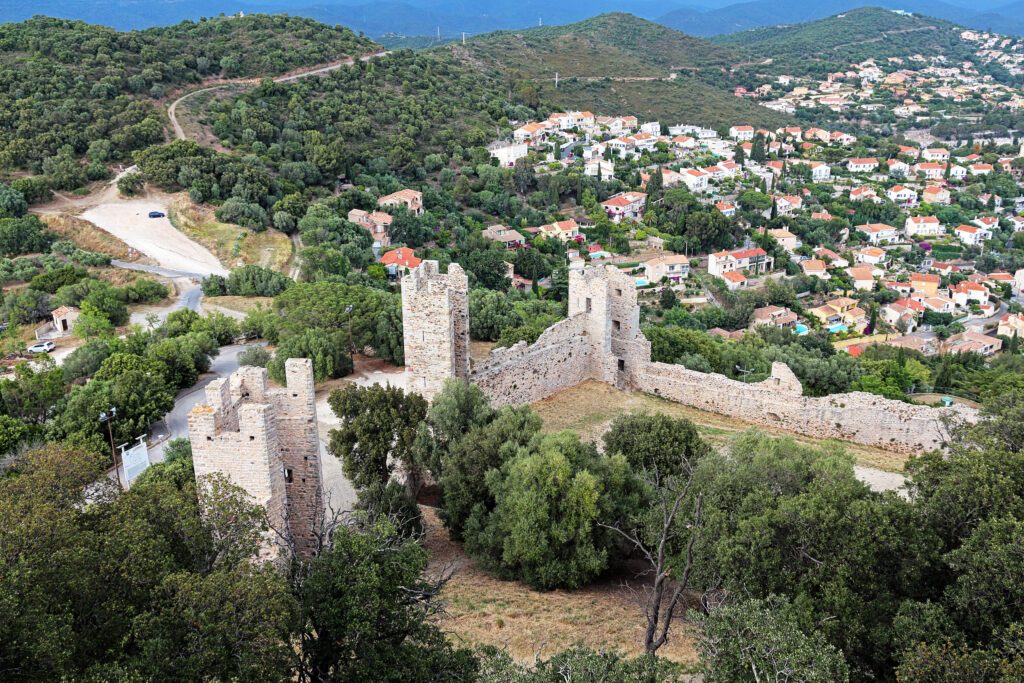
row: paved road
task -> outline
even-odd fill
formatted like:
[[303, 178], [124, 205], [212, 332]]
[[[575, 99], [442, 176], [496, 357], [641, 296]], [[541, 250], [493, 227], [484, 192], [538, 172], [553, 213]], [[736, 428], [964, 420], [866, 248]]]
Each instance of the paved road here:
[[179, 393], [174, 406], [161, 423], [152, 428], [154, 439], [165, 439], [161, 443], [151, 449], [151, 460], [162, 460], [162, 454], [167, 438], [187, 437], [188, 427], [188, 415], [193, 407], [204, 400], [206, 386], [216, 379], [227, 376], [239, 368], [238, 355], [250, 345], [229, 345], [221, 348], [218, 356], [214, 358], [209, 372], [195, 385]]

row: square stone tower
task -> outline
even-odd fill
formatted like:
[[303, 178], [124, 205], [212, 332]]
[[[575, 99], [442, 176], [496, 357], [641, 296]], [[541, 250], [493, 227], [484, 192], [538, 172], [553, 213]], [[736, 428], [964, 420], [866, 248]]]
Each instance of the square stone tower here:
[[452, 378], [468, 379], [470, 370], [469, 337], [468, 277], [458, 264], [450, 264], [447, 274], [440, 274], [438, 262], [427, 260], [404, 276], [401, 281], [405, 364], [408, 390], [421, 394], [429, 400], [440, 391], [445, 380]]
[[568, 313], [570, 318], [581, 314], [585, 316], [585, 330], [592, 346], [591, 374], [594, 379], [625, 389], [633, 387], [638, 374], [650, 359], [650, 342], [640, 333], [639, 310], [635, 280], [630, 276], [611, 265], [570, 271]]
[[263, 555], [268, 559], [281, 556], [283, 540], [290, 540], [300, 556], [309, 557], [316, 550], [316, 535], [323, 513], [323, 495], [312, 361], [308, 359], [288, 359], [285, 364], [286, 388], [269, 389], [265, 368], [243, 367], [229, 377], [211, 382], [206, 389], [206, 404], [195, 406], [189, 416], [189, 436], [192, 447], [194, 468], [197, 478], [217, 471], [243, 489], [266, 510], [270, 526], [288, 539], [281, 539], [272, 531], [268, 536]]

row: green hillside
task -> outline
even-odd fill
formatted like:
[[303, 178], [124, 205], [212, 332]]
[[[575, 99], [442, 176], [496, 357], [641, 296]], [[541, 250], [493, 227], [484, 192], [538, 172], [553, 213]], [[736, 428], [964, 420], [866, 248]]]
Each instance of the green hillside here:
[[81, 22], [39, 17], [24, 22], [0, 25], [0, 172], [21, 168], [37, 171], [64, 146], [71, 146], [71, 158], [85, 154], [93, 142], [100, 142], [90, 156], [99, 161], [124, 159], [131, 152], [163, 139], [162, 99], [171, 89], [211, 78], [274, 75], [294, 69], [376, 49], [373, 43], [344, 28], [327, 26], [311, 20], [284, 16], [255, 15], [243, 18], [225, 17], [142, 31], [122, 32]]
[[[627, 14], [607, 14], [574, 24], [517, 31], [504, 31], [476, 37], [463, 44], [455, 44], [438, 49], [449, 51], [462, 61], [520, 85], [527, 81], [537, 92], [538, 100], [556, 107], [590, 109], [600, 114], [623, 113], [642, 114], [672, 122], [683, 121], [719, 126], [741, 121], [760, 125], [780, 125], [792, 119], [731, 95], [728, 75], [731, 65], [751, 59], [749, 54], [737, 47], [716, 45]], [[554, 79], [557, 71], [559, 82], [556, 90]]]
[[556, 69], [565, 76], [635, 76], [664, 75], [667, 70], [718, 71], [744, 59], [744, 51], [731, 46], [715, 45], [629, 14], [616, 13], [601, 15], [572, 24], [513, 31], [502, 31], [475, 37], [468, 42], [474, 56], [492, 63], [515, 63], [522, 69], [532, 74], [552, 74]]
[[928, 17], [906, 15], [879, 8], [861, 8], [819, 20], [800, 24], [760, 28], [712, 38], [718, 45], [729, 48], [741, 46], [748, 51], [798, 73], [810, 70], [817, 72], [825, 65], [841, 67], [870, 58], [907, 57], [916, 54], [941, 54], [953, 59], [967, 57], [970, 49], [958, 38], [961, 29], [948, 22]]

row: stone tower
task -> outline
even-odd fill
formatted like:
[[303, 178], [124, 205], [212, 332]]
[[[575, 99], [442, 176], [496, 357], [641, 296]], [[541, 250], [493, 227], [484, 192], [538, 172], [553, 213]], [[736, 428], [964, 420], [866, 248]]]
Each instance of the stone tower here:
[[323, 492], [320, 462], [320, 449], [315, 404], [312, 360], [290, 359], [286, 361], [286, 387], [282, 389], [269, 388], [265, 368], [242, 367], [228, 378], [215, 380], [206, 387], [206, 404], [195, 406], [189, 416], [189, 436], [192, 446], [194, 468], [197, 478], [210, 473], [221, 473], [265, 508], [272, 531], [268, 536], [263, 554], [267, 559], [280, 556], [284, 540], [290, 540], [300, 556], [309, 557], [316, 550], [316, 535], [323, 510]]
[[447, 378], [468, 379], [470, 370], [468, 292], [468, 278], [459, 264], [450, 264], [446, 275], [440, 273], [437, 261], [427, 260], [401, 278], [405, 364], [408, 390], [419, 393], [429, 400], [440, 391]]
[[570, 271], [568, 313], [570, 318], [583, 314], [586, 333], [592, 346], [591, 378], [625, 389], [633, 388], [638, 373], [650, 359], [650, 344], [640, 331], [638, 301], [635, 281], [631, 276], [612, 266], [584, 268]]

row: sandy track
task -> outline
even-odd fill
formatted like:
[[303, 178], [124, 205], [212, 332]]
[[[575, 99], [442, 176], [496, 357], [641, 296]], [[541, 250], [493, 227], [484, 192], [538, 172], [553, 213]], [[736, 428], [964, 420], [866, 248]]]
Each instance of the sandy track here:
[[210, 251], [191, 240], [173, 226], [167, 218], [147, 218], [150, 211], [167, 212], [167, 205], [156, 201], [140, 199], [101, 204], [91, 208], [81, 214], [81, 218], [89, 221], [118, 238], [133, 248], [153, 259], [162, 267], [177, 271], [205, 276], [212, 274], [226, 275], [227, 271]]

